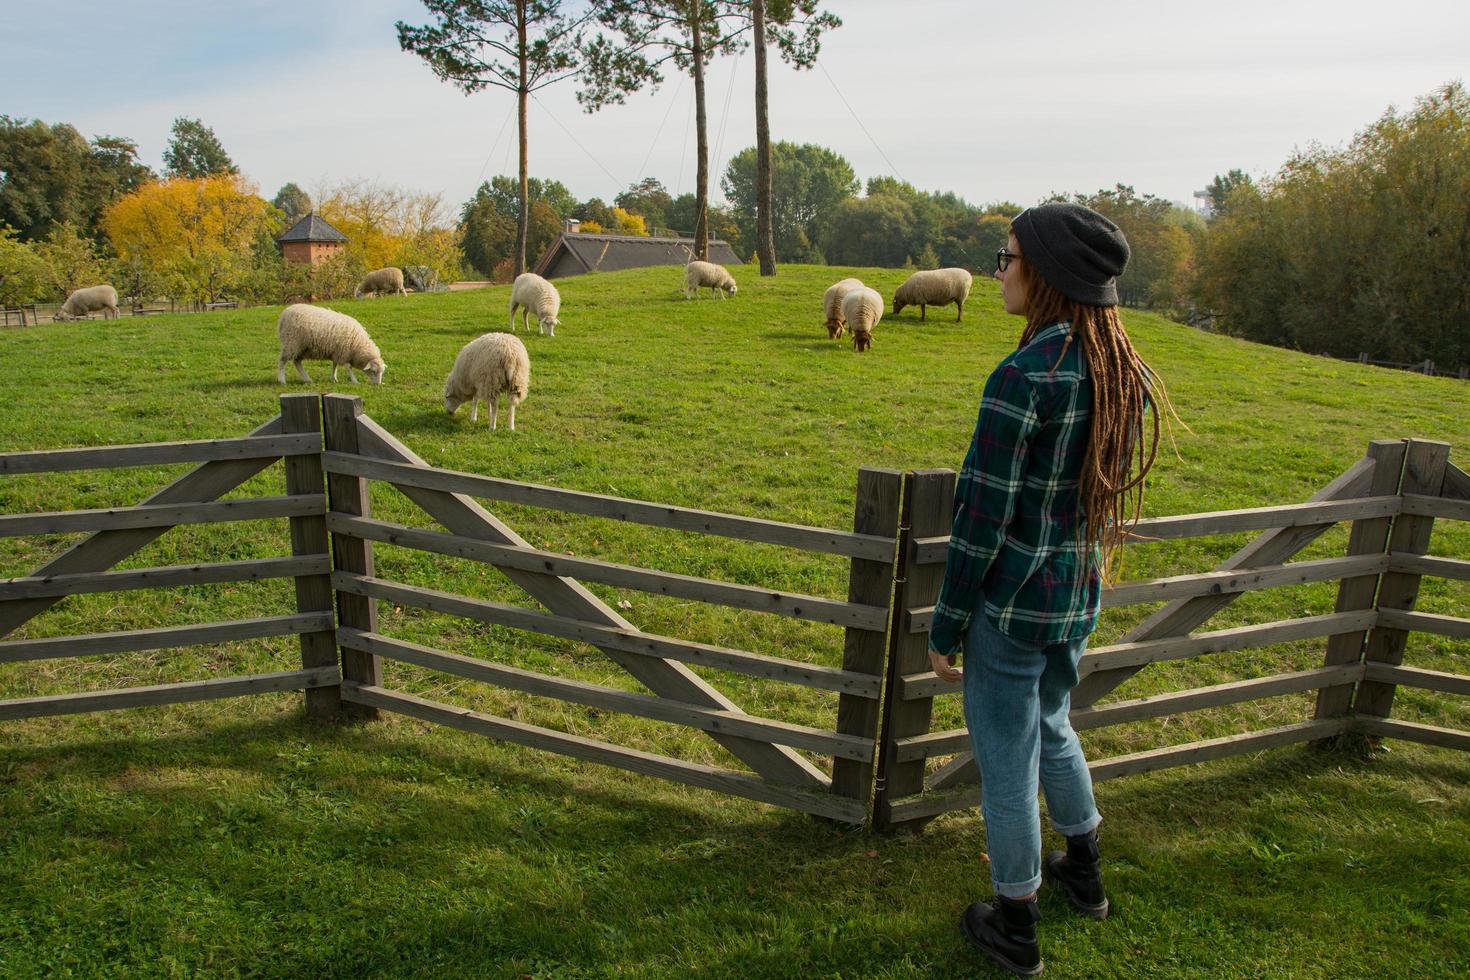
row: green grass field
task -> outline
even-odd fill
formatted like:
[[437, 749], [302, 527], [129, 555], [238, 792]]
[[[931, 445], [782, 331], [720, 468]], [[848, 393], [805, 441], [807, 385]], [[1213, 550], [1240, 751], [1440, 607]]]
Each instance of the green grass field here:
[[[0, 975], [959, 976], [985, 974], [954, 928], [961, 908], [989, 891], [977, 812], [940, 817], [921, 836], [879, 837], [764, 806], [394, 718], [355, 727], [307, 723], [295, 695], [0, 724]], [[433, 465], [583, 490], [836, 528], [850, 527], [857, 468], [959, 466], [985, 374], [1015, 343], [1021, 323], [1001, 313], [994, 282], [978, 282], [961, 325], [952, 308], [885, 318], [867, 355], [826, 339], [820, 312], [824, 286], [850, 273], [890, 296], [904, 272], [792, 267], [768, 281], [745, 269], [735, 301], [685, 302], [672, 267], [565, 279], [559, 336], [523, 335], [533, 359], [531, 390], [512, 433], [443, 414], [441, 386], [459, 347], [486, 329], [505, 329], [508, 288], [330, 304], [361, 319], [389, 365], [381, 388], [329, 382], [326, 364], [308, 364], [312, 387], [361, 395], [367, 413]], [[1470, 960], [1470, 756], [1392, 742], [1371, 758], [1294, 748], [1099, 784], [1106, 867], [1116, 913], [1100, 925], [1044, 896], [1043, 950], [1049, 976], [1466, 976]], [[1452, 463], [1470, 469], [1470, 385], [1254, 346], [1130, 311], [1129, 330], [1188, 422], [1150, 477], [1150, 516], [1302, 501], [1359, 458], [1370, 438], [1421, 437], [1450, 442]], [[277, 412], [275, 308], [0, 330], [6, 394], [0, 413], [0, 451], [239, 436]], [[535, 546], [683, 573], [844, 597], [847, 568], [836, 558], [495, 504], [490, 508]], [[299, 664], [295, 641], [281, 640], [0, 667], [0, 699], [286, 669]], [[716, 743], [688, 730], [533, 698], [389, 663], [390, 684], [423, 696], [702, 763], [736, 765]], [[11, 638], [142, 628], [292, 611], [288, 582], [70, 597]], [[592, 585], [642, 629], [825, 664], [840, 662], [839, 629]], [[631, 690], [638, 685], [589, 647], [384, 605], [382, 632], [460, 653]], [[185, 467], [0, 477], [0, 514], [135, 504]], [[1083, 734], [1094, 758], [1306, 719], [1312, 699], [1294, 696]], [[1126, 697], [1320, 665], [1321, 640], [1150, 668], [1116, 692]], [[175, 529], [123, 568], [287, 554], [285, 522]], [[527, 600], [491, 568], [379, 545], [376, 567], [386, 578], [501, 601]], [[746, 710], [825, 728], [834, 722], [835, 697], [715, 671], [699, 671]], [[1256, 592], [1212, 620], [1208, 629], [1332, 611], [1334, 584]], [[1135, 548], [1128, 578], [1207, 570], [1248, 540], [1239, 536]], [[1470, 730], [1470, 702], [1400, 690], [1395, 717]], [[0, 538], [0, 577], [27, 575], [74, 538]], [[1470, 644], [1414, 635], [1407, 663], [1470, 674]], [[1425, 580], [1418, 609], [1470, 616], [1470, 584]], [[374, 488], [374, 516], [428, 528], [432, 523], [392, 489]], [[1470, 559], [1470, 527], [1439, 521], [1430, 551]], [[1149, 611], [1139, 606], [1107, 613], [1097, 641], [1112, 640]], [[240, 497], [283, 493], [279, 465], [239, 490]], [[1340, 555], [1347, 532], [1329, 533], [1301, 557]], [[953, 696], [937, 703], [936, 728], [960, 723]]]

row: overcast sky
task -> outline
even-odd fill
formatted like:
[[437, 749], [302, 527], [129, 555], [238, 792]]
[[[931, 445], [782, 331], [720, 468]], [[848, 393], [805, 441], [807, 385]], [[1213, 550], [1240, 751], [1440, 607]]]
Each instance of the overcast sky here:
[[[1065, 0], [827, 0], [846, 25], [826, 37], [817, 69], [798, 73], [771, 59], [772, 138], [826, 145], [848, 158], [861, 178], [893, 173], [926, 190], [951, 190], [978, 204], [1004, 199], [1028, 205], [1051, 192], [1093, 191], [1120, 183], [1183, 203], [1218, 173], [1237, 166], [1258, 177], [1272, 173], [1300, 146], [1342, 144], [1393, 105], [1402, 109], [1446, 82], [1470, 76], [1470, 4], [1462, 0], [1236, 0], [1232, 3]], [[438, 191], [456, 208], [483, 178], [515, 171], [513, 95], [496, 88], [467, 98], [397, 46], [394, 21], [425, 22], [423, 4], [409, 0], [277, 0], [6, 3], [0, 11], [0, 35], [10, 40], [0, 74], [0, 114], [74, 124], [87, 137], [110, 133], [137, 140], [144, 160], [157, 169], [175, 116], [197, 117], [213, 128], [234, 160], [268, 198], [287, 180], [306, 187], [361, 177], [418, 191]], [[541, 92], [530, 111], [531, 173], [563, 181], [578, 198], [611, 197], [642, 176], [658, 177], [674, 194], [694, 189], [692, 84], [673, 75], [662, 88], [589, 116], [579, 110], [573, 80]], [[716, 61], [707, 72], [713, 193], [728, 157], [754, 142], [752, 54]]]

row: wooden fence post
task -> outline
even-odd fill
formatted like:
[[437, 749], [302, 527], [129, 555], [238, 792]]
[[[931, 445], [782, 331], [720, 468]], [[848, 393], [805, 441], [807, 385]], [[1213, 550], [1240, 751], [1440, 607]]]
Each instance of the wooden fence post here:
[[[1440, 496], [1443, 487], [1450, 447], [1447, 443], [1423, 440], [1409, 440], [1399, 493]], [[1427, 516], [1401, 515], [1394, 520], [1389, 545], [1390, 554], [1424, 555], [1427, 551], [1435, 519]], [[1418, 573], [1388, 572], [1383, 575], [1378, 592], [1377, 608], [1410, 611], [1414, 607], [1421, 579]], [[1409, 631], [1376, 625], [1368, 637], [1363, 660], [1397, 666], [1402, 662]], [[1364, 680], [1358, 685], [1353, 714], [1360, 717], [1389, 718], [1397, 685], [1389, 682]]]
[[900, 584], [894, 597], [899, 607], [892, 634], [879, 749], [879, 767], [874, 806], [874, 827], [888, 833], [902, 826], [920, 827], [925, 820], [894, 821], [891, 808], [894, 802], [923, 792], [926, 760], [896, 761], [896, 739], [928, 733], [930, 725], [933, 697], [905, 700], [903, 676], [928, 671], [927, 632], [912, 632], [912, 609], [934, 606], [945, 569], [942, 563], [915, 565], [913, 561], [915, 539], [948, 535], [951, 526], [955, 473], [946, 469], [914, 470], [905, 478], [899, 572]]
[[[283, 433], [321, 433], [320, 399], [314, 394], [284, 394], [280, 399]], [[297, 455], [284, 458], [287, 493], [293, 495], [326, 494], [320, 455]], [[324, 515], [290, 517], [290, 535], [293, 556], [328, 555], [328, 540]], [[333, 592], [329, 574], [294, 577], [298, 613], [329, 611], [333, 608]], [[300, 634], [302, 666], [307, 669], [337, 665], [338, 657], [334, 629]], [[341, 710], [340, 685], [310, 689], [304, 691], [307, 716], [318, 719], [336, 718]]]
[[[900, 499], [904, 475], [898, 471], [864, 467], [859, 470], [853, 524], [855, 533], [897, 538], [899, 531]], [[895, 555], [886, 562], [855, 558], [851, 559], [848, 601], [891, 608], [894, 604]], [[884, 675], [888, 636], [883, 633], [849, 627], [845, 631], [843, 669], [879, 677]], [[880, 714], [880, 700], [843, 693], [838, 700], [837, 732], [862, 737], [877, 749]], [[831, 792], [867, 804], [871, 799], [874, 762], [837, 758], [833, 762]], [[890, 614], [890, 630], [897, 620]]]
[[[1406, 447], [1403, 440], [1370, 441], [1366, 455], [1375, 465], [1367, 496], [1388, 496], [1398, 493]], [[1346, 553], [1349, 557], [1370, 554], [1384, 554], [1387, 550], [1392, 519], [1384, 517], [1353, 521]], [[1381, 573], [1342, 579], [1334, 611], [1338, 613], [1373, 609], [1381, 578]], [[1328, 639], [1323, 666], [1328, 667], [1361, 662], [1368, 631], [1334, 635]], [[1357, 684], [1348, 683], [1319, 689], [1314, 718], [1321, 719], [1338, 717], [1349, 713]]]
[[[322, 397], [325, 445], [328, 451], [355, 454], [359, 452], [358, 416], [362, 414], [362, 403], [359, 397], [333, 394]], [[327, 480], [330, 510], [352, 516], [371, 517], [368, 483], [365, 479], [339, 474], [330, 474]], [[333, 533], [334, 569], [369, 576], [374, 574], [372, 542]], [[369, 632], [377, 632], [377, 609], [373, 599], [339, 591], [337, 595], [338, 626]], [[369, 686], [381, 686], [381, 661], [379, 657], [343, 647], [340, 651], [343, 681]], [[353, 718], [375, 719], [380, 716], [377, 708], [344, 701], [342, 713]]]

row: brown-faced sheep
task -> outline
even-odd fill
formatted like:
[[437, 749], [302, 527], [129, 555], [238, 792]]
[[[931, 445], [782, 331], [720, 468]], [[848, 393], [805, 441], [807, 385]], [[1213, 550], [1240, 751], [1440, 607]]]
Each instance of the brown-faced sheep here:
[[880, 294], [871, 288], [861, 287], [848, 292], [843, 300], [842, 309], [843, 317], [852, 333], [852, 337], [855, 350], [860, 353], [872, 347], [872, 332], [883, 316], [884, 303]]
[[843, 335], [846, 324], [842, 311], [842, 304], [846, 294], [852, 290], [865, 288], [862, 282], [855, 278], [845, 278], [827, 288], [824, 295], [825, 326], [831, 339], [840, 339]]

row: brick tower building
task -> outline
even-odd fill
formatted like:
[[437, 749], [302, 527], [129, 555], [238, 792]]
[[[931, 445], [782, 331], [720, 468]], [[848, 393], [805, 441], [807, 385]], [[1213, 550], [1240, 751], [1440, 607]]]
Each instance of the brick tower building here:
[[275, 239], [285, 260], [316, 265], [344, 248], [347, 238], [313, 211], [302, 218]]

